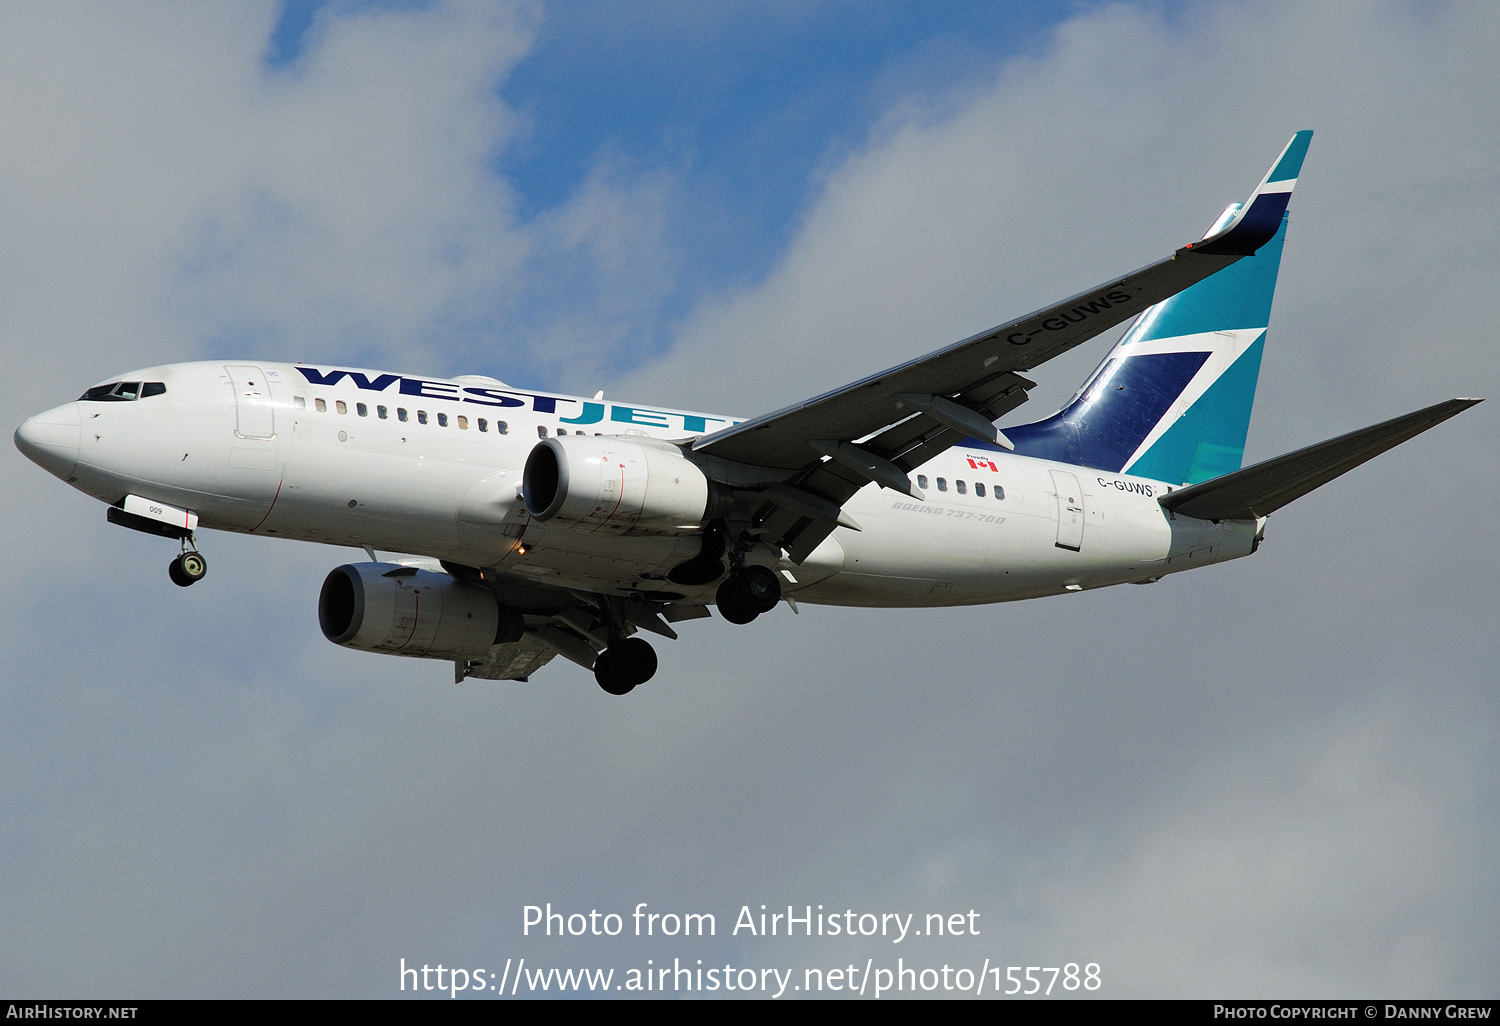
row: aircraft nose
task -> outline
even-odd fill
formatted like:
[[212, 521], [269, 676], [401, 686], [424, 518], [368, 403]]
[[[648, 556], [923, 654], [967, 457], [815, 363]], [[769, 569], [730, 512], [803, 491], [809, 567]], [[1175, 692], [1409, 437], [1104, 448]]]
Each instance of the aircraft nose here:
[[76, 403], [69, 403], [29, 418], [18, 427], [14, 436], [16, 446], [28, 458], [53, 474], [66, 480], [72, 473], [77, 461], [80, 447], [81, 417]]

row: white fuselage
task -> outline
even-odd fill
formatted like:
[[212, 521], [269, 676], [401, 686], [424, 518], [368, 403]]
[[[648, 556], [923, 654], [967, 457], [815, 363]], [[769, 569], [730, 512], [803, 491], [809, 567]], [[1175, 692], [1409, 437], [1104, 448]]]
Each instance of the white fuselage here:
[[[695, 523], [676, 530], [601, 532], [537, 522], [518, 495], [527, 456], [542, 438], [584, 433], [678, 440], [729, 426], [734, 418], [520, 390], [486, 378], [437, 379], [302, 365], [190, 363], [134, 371], [119, 380], [163, 382], [165, 393], [131, 402], [78, 401], [34, 418], [52, 441], [50, 471], [110, 504], [133, 494], [197, 513], [203, 527], [416, 554], [496, 572], [503, 580], [605, 594], [649, 594], [709, 604], [714, 586], [685, 587], [666, 580], [669, 569], [697, 555], [702, 542]], [[912, 474], [926, 501], [869, 485], [843, 507], [862, 530], [837, 529], [800, 565], [772, 552], [753, 552], [750, 559], [782, 570], [787, 594], [800, 601], [857, 606], [938, 606], [1006, 601], [1133, 581], [1249, 554], [1258, 543], [1259, 521], [1212, 523], [1167, 514], [1156, 501], [1169, 484], [960, 444]], [[68, 441], [77, 420], [77, 459], [68, 467]]]

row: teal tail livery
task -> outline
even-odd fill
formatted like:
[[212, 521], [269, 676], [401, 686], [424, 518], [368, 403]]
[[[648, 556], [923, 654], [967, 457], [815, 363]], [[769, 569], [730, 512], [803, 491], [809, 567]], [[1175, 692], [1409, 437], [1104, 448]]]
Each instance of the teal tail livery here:
[[1236, 223], [1252, 219], [1275, 227], [1274, 236], [1254, 253], [1141, 313], [1067, 407], [1043, 421], [1004, 429], [1018, 454], [1179, 484], [1197, 483], [1240, 469], [1286, 231], [1287, 205], [1309, 143], [1312, 131], [1297, 132], [1248, 204], [1231, 204], [1205, 236], [1209, 241]]

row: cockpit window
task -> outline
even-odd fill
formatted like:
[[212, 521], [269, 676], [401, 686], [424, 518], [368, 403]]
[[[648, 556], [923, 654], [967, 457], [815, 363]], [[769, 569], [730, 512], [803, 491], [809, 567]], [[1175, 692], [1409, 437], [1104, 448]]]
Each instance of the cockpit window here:
[[161, 395], [167, 391], [164, 382], [116, 382], [93, 387], [89, 389], [80, 397], [80, 401], [133, 401], [140, 398]]

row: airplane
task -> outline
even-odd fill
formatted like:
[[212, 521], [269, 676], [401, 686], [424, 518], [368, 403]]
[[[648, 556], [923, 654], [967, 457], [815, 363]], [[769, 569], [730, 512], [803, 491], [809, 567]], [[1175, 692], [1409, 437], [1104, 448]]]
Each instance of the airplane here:
[[[1158, 578], [1255, 553], [1271, 512], [1482, 400], [1453, 399], [1244, 469], [1241, 465], [1293, 189], [1313, 133], [1296, 132], [1248, 200], [1228, 206], [1203, 237], [1154, 263], [942, 349], [778, 411], [750, 419], [520, 389], [485, 375], [434, 378], [321, 364], [194, 361], [132, 371], [88, 388], [78, 399], [27, 419], [14, 434], [20, 451], [66, 483], [108, 504], [108, 521], [180, 542], [169, 578], [188, 587], [207, 573], [195, 534], [202, 528], [359, 547], [369, 557], [329, 571], [317, 599], [320, 627], [329, 640], [352, 649], [453, 662], [455, 678], [526, 680], [558, 654], [592, 671], [603, 691], [620, 696], [653, 677], [659, 660], [641, 632], [676, 638], [675, 624], [712, 615], [745, 625], [784, 602], [876, 607], [936, 607], [1026, 599]], [[1134, 320], [1065, 408], [1041, 420], [1000, 430], [995, 423], [1025, 402], [1033, 368], [1130, 319]]]

